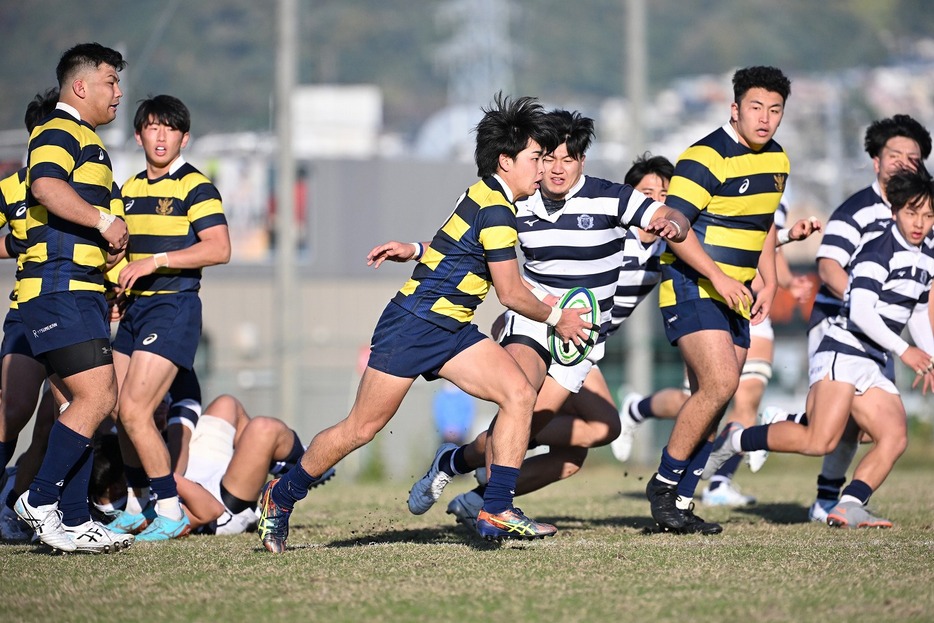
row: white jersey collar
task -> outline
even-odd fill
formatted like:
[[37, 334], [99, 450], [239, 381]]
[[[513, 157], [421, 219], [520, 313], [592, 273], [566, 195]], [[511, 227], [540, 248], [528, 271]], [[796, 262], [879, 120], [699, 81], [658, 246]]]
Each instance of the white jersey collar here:
[[498, 174], [493, 174], [493, 176], [497, 181], [500, 185], [507, 199], [511, 203], [515, 203], [510, 187], [505, 182]]
[[72, 106], [66, 103], [62, 102], [58, 102], [55, 109], [62, 110], [70, 115], [76, 119], [76, 120], [81, 121], [81, 117], [79, 111]]

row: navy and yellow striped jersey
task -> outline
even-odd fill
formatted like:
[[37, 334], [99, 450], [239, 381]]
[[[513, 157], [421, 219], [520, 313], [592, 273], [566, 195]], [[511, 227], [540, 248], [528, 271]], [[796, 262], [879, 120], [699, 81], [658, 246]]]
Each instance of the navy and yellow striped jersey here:
[[[16, 258], [18, 268], [20, 264], [20, 257], [27, 249], [26, 238], [26, 168], [24, 167], [0, 181], [0, 228], [7, 224], [10, 232], [7, 239], [7, 247], [12, 257]], [[18, 279], [10, 295], [11, 303], [11, 308], [17, 308]]]
[[[129, 232], [127, 259], [133, 261], [144, 259], [157, 253], [189, 248], [198, 242], [198, 233], [213, 226], [227, 224], [219, 192], [209, 179], [179, 156], [164, 176], [150, 181], [145, 170], [130, 179], [122, 186], [126, 222]], [[140, 278], [129, 293], [146, 296], [156, 294], [200, 290], [201, 269], [178, 269], [169, 267], [157, 269], [156, 273]]]
[[517, 259], [515, 246], [517, 242], [516, 209], [496, 178], [490, 177], [478, 181], [459, 197], [454, 211], [434, 237], [409, 279], [392, 300], [415, 315], [441, 327], [454, 331], [461, 329], [472, 320], [475, 309], [484, 299], [492, 283], [487, 263]]
[[67, 291], [105, 291], [102, 270], [106, 263], [108, 244], [94, 227], [81, 226], [51, 213], [37, 201], [29, 190], [35, 180], [45, 177], [66, 181], [84, 201], [104, 212], [110, 212], [113, 178], [110, 158], [95, 130], [87, 122], [80, 120], [73, 108], [60, 103], [57, 108], [34, 129], [29, 142], [27, 162], [26, 227], [28, 248], [22, 257], [17, 276], [19, 281], [18, 302], [24, 302], [41, 295]]
[[[726, 124], [686, 150], [678, 160], [669, 188], [666, 204], [684, 213], [693, 224], [693, 230], [705, 251], [725, 274], [748, 285], [756, 275], [759, 257], [783, 193], [790, 170], [790, 163], [782, 147], [772, 139], [758, 152], [741, 144], [731, 126]], [[669, 249], [662, 256], [662, 282], [660, 286], [660, 307], [667, 307], [686, 300], [709, 298], [725, 302], [707, 278], [702, 277]]]

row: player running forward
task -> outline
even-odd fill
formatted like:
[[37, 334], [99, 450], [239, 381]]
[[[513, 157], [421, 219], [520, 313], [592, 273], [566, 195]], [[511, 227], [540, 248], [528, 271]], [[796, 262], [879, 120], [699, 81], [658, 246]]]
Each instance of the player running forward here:
[[[692, 393], [680, 410], [655, 475], [649, 481], [646, 490], [653, 518], [664, 531], [683, 532], [690, 520], [685, 511], [690, 510], [699, 476], [712, 446], [710, 441], [737, 387], [749, 344], [749, 322], [760, 323], [767, 317], [777, 288], [775, 262], [776, 235], [773, 220], [791, 168], [786, 153], [772, 138], [781, 123], [791, 82], [775, 67], [750, 67], [738, 70], [733, 77], [734, 98], [727, 123], [690, 147], [678, 160], [669, 190], [668, 204], [690, 216], [693, 234], [681, 243], [672, 243], [662, 258], [663, 281], [660, 285], [659, 301], [668, 340], [679, 349], [687, 368]], [[755, 300], [748, 287], [758, 272], [764, 283]]]
[[362, 376], [354, 404], [347, 418], [314, 436], [299, 464], [282, 477], [269, 482], [262, 490], [259, 530], [263, 545], [273, 553], [285, 552], [293, 505], [305, 497], [309, 488], [346, 455], [368, 442], [391, 420], [417, 376], [447, 379], [473, 396], [496, 403], [499, 409], [492, 431], [492, 465], [479, 531], [484, 538], [538, 538], [555, 534], [556, 527], [531, 520], [511, 503], [521, 463], [528, 445], [529, 430], [536, 392], [514, 359], [500, 346], [482, 334], [470, 320], [492, 285], [502, 305], [552, 326], [564, 340], [579, 343], [590, 325], [580, 317], [581, 310], [562, 310], [539, 301], [523, 284], [516, 256], [516, 201], [534, 194], [542, 177], [542, 155], [552, 152], [558, 141], [539, 104], [531, 97], [512, 99], [498, 95], [477, 126], [475, 158], [480, 179], [458, 198], [455, 208], [429, 244], [391, 242], [372, 249], [367, 263], [378, 267], [384, 261], [419, 260], [412, 276], [385, 308], [373, 333], [370, 359]]
[[[546, 155], [540, 192], [518, 204], [517, 222], [519, 243], [524, 255], [524, 276], [531, 289], [547, 302], [556, 301], [574, 286], [588, 287], [599, 301], [601, 330], [596, 345], [584, 361], [570, 367], [551, 362], [547, 325], [513, 312], [506, 312], [505, 328], [500, 341], [517, 362], [538, 392], [531, 436], [536, 444], [549, 445], [554, 451], [525, 461], [515, 490], [517, 495], [533, 491], [565, 475], [565, 463], [581, 465], [588, 448], [607, 444], [618, 435], [619, 417], [602, 375], [594, 377], [596, 399], [588, 419], [564, 417], [554, 419], [570, 395], [577, 394], [594, 365], [602, 358], [621, 266], [626, 259], [624, 245], [631, 227], [640, 227], [668, 239], [683, 240], [689, 227], [685, 216], [637, 191], [630, 185], [614, 183], [584, 175], [585, 155], [593, 136], [593, 121], [576, 113], [558, 110], [548, 114], [562, 141], [555, 151]], [[472, 443], [458, 448], [452, 444], [441, 445], [427, 473], [412, 487], [408, 501], [409, 510], [415, 514], [425, 513], [438, 499], [444, 487], [454, 475], [468, 472], [485, 465], [486, 433], [481, 433]]]
[[[709, 475], [738, 451], [766, 450], [820, 456], [832, 451], [842, 436], [850, 413], [860, 428], [870, 435], [875, 443], [859, 463], [838, 504], [828, 512], [830, 526], [861, 527], [891, 527], [891, 521], [874, 515], [866, 506], [871, 494], [880, 487], [907, 445], [906, 412], [897, 389], [884, 370], [892, 352], [918, 374], [912, 387], [923, 381], [923, 392], [934, 385], [934, 341], [928, 311], [931, 281], [934, 270], [934, 249], [924, 241], [934, 226], [934, 185], [924, 168], [916, 172], [900, 172], [890, 179], [886, 189], [895, 220], [884, 233], [864, 246], [854, 259], [841, 313], [831, 321], [810, 365], [810, 388], [807, 399], [808, 425], [786, 421], [745, 429], [735, 422], [719, 436], [704, 471]], [[899, 335], [907, 325], [917, 346], [910, 346]]]
[[[864, 245], [878, 236], [891, 225], [892, 213], [886, 189], [888, 180], [899, 171], [912, 169], [931, 154], [931, 137], [927, 129], [909, 115], [895, 115], [891, 117], [873, 121], [864, 132], [864, 147], [872, 162], [875, 178], [871, 184], [850, 196], [830, 215], [817, 256], [818, 270], [821, 283], [811, 314], [808, 333], [808, 360], [812, 359], [831, 319], [838, 315], [848, 280], [852, 259]], [[809, 511], [810, 520], [826, 522], [827, 512], [836, 505], [850, 465], [856, 455], [860, 433], [857, 426], [850, 425], [834, 450], [823, 459], [821, 472], [817, 479], [817, 496]], [[894, 382], [894, 361], [890, 358], [887, 363], [886, 376]], [[791, 418], [801, 418], [804, 414], [792, 414]], [[788, 419], [789, 414], [782, 414], [782, 418]]]

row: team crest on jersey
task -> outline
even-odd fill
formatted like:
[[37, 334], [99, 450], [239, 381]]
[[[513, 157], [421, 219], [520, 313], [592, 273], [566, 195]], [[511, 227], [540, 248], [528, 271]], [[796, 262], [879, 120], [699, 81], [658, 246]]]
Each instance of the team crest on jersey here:
[[587, 214], [582, 214], [577, 216], [577, 223], [579, 228], [584, 230], [588, 230], [593, 228], [594, 224], [594, 220], [592, 216]]
[[782, 174], [777, 174], [773, 176], [775, 183], [775, 188], [777, 192], [783, 192], [785, 187], [785, 183], [788, 175]]
[[158, 200], [158, 204], [156, 208], [156, 212], [161, 215], [170, 215], [173, 211], [173, 200], [170, 198], [161, 198]]

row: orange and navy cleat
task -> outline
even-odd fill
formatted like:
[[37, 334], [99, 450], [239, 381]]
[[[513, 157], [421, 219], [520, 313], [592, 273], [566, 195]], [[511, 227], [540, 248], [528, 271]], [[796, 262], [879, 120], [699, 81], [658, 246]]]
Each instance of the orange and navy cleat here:
[[273, 553], [284, 553], [289, 532], [288, 520], [292, 509], [286, 509], [278, 506], [271, 497], [271, 493], [275, 485], [279, 482], [278, 478], [265, 484], [261, 490], [260, 499], [260, 516], [257, 529], [265, 549]]
[[480, 510], [477, 520], [477, 530], [481, 537], [487, 540], [520, 539], [539, 539], [556, 534], [557, 528], [553, 525], [537, 522], [524, 515], [520, 509], [514, 507], [498, 514], [491, 514], [484, 510]]

